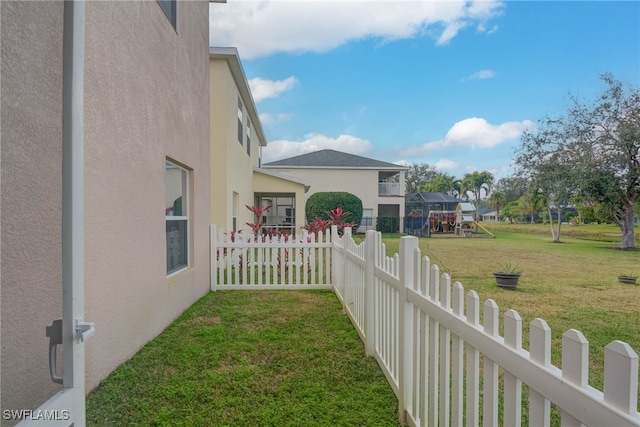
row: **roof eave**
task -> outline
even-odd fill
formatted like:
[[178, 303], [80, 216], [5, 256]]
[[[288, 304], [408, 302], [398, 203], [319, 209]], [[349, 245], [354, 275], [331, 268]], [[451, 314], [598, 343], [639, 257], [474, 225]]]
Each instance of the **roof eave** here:
[[296, 177], [289, 175], [287, 175], [272, 171], [264, 170], [264, 167], [260, 167], [254, 166], [253, 169], [254, 172], [259, 173], [281, 179], [283, 180], [292, 182], [303, 185], [305, 188], [305, 194], [310, 189], [311, 185], [309, 181]]
[[257, 136], [261, 146], [266, 146], [266, 139], [256, 106], [247, 81], [237, 48], [233, 47], [209, 47], [209, 51], [210, 59], [223, 59], [227, 61], [243, 101], [247, 109], [249, 115], [254, 125], [253, 129]]

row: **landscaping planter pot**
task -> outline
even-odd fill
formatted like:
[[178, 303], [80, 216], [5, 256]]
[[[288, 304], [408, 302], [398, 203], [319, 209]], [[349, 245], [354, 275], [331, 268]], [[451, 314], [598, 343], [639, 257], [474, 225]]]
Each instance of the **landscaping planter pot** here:
[[636, 284], [637, 282], [637, 277], [635, 276], [630, 276], [620, 275], [619, 277], [618, 275], [618, 280], [620, 283], [631, 284]]
[[496, 280], [497, 286], [508, 289], [516, 289], [520, 275], [520, 273], [511, 273], [493, 272], [494, 276]]

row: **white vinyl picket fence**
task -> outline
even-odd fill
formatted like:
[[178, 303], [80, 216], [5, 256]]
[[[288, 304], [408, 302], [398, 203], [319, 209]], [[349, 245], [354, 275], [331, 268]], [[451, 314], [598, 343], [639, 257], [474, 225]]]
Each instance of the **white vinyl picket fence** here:
[[[638, 389], [638, 356], [626, 342], [614, 341], [605, 348], [603, 392], [588, 385], [589, 365], [589, 344], [581, 332], [571, 329], [562, 336], [562, 368], [551, 365], [551, 331], [544, 319], [536, 319], [530, 323], [529, 350], [523, 348], [522, 320], [516, 311], [508, 310], [504, 313], [503, 336], [499, 334], [499, 308], [492, 299], [483, 303], [482, 324], [480, 301], [476, 291], [466, 292], [459, 282], [452, 284], [448, 273], [441, 274], [437, 265], [431, 265], [428, 257], [422, 257], [415, 237], [401, 237], [400, 254], [388, 258], [380, 233], [368, 231], [364, 242], [355, 244], [349, 229], [340, 238], [335, 229], [323, 239], [323, 262], [332, 261], [329, 268], [326, 263], [323, 272], [331, 271], [330, 281], [321, 285], [307, 283], [307, 287], [332, 287], [365, 345], [365, 352], [377, 360], [398, 399], [400, 418], [410, 426], [521, 426], [526, 412], [529, 426], [551, 426], [551, 403], [561, 409], [561, 426], [640, 426], [640, 415], [637, 411]], [[265, 289], [288, 288], [289, 284], [254, 285], [244, 284], [233, 261], [242, 253], [227, 255], [213, 263], [214, 249], [212, 232], [212, 264], [219, 280], [211, 289], [228, 289], [225, 281], [234, 282], [233, 289]], [[273, 254], [263, 255], [261, 263], [273, 273]], [[522, 401], [523, 385], [528, 386], [528, 400]], [[294, 269], [306, 263], [301, 250], [302, 259], [294, 263]], [[220, 246], [220, 250], [237, 249], [241, 246]], [[272, 250], [282, 248], [283, 242], [275, 242]], [[219, 272], [234, 271], [231, 276]]]
[[332, 285], [330, 280], [331, 244], [330, 232], [317, 235], [302, 233], [296, 236], [286, 235], [276, 235], [272, 236], [235, 233], [226, 233], [212, 224], [210, 231], [211, 251], [211, 290], [234, 289], [331, 289]]

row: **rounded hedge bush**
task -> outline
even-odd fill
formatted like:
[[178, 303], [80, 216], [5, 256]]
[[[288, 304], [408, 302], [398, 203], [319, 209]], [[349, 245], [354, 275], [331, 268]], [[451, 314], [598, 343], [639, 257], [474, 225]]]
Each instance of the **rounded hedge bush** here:
[[353, 194], [346, 192], [319, 192], [311, 195], [308, 199], [306, 203], [305, 211], [307, 222], [311, 222], [317, 217], [324, 219], [331, 219], [327, 212], [338, 207], [343, 207], [343, 218], [348, 222], [354, 221], [356, 224], [353, 229], [354, 231], [359, 227], [362, 217], [363, 207], [361, 199]]

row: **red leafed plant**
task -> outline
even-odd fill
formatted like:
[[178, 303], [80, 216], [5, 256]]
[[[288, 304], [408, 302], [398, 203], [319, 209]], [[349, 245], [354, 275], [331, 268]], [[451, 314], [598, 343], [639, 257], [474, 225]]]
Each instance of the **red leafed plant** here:
[[262, 206], [258, 207], [254, 206], [245, 205], [247, 209], [248, 209], [254, 214], [256, 218], [254, 223], [246, 223], [252, 230], [254, 235], [258, 235], [261, 228], [266, 224], [262, 220], [262, 215], [268, 212], [271, 206], [265, 206], [267, 207]]
[[332, 225], [332, 221], [316, 217], [312, 222], [307, 224], [302, 227], [310, 233], [318, 234], [319, 233], [324, 233]]
[[340, 235], [344, 234], [344, 229], [347, 227], [354, 227], [356, 223], [354, 222], [347, 222], [343, 217], [344, 212], [341, 206], [327, 212], [330, 219], [328, 220], [317, 217], [311, 222], [302, 227], [309, 232], [317, 234], [324, 232], [333, 225], [337, 226]]

